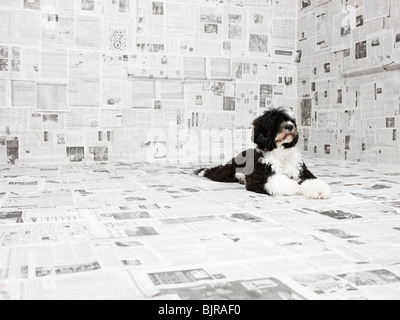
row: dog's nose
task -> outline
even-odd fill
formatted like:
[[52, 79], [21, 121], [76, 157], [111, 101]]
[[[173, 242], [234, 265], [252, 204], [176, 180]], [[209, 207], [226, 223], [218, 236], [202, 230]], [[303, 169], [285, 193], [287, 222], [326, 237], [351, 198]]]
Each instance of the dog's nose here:
[[293, 132], [294, 127], [295, 126], [291, 124], [287, 124], [289, 125], [286, 125], [285, 129], [291, 132], [292, 130]]

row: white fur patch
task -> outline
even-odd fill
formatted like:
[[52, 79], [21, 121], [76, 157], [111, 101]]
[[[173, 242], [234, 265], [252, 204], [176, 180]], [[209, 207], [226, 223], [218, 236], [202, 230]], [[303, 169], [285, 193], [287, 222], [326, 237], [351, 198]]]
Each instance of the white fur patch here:
[[280, 196], [291, 196], [300, 195], [302, 194], [302, 190], [300, 185], [294, 180], [292, 180], [285, 175], [280, 174], [276, 174], [272, 176], [271, 176], [265, 186], [265, 190], [271, 195]]
[[246, 184], [246, 177], [244, 173], [236, 173], [235, 176], [237, 180], [238, 178], [239, 182], [239, 183], [244, 184]]
[[317, 179], [313, 180], [308, 180], [304, 182], [301, 186], [302, 191], [304, 196], [308, 199], [327, 199], [331, 198], [332, 194], [330, 186], [325, 182], [321, 180]]
[[207, 169], [203, 169], [205, 170], [200, 171], [198, 174], [199, 177], [204, 177], [205, 173]]
[[287, 124], [288, 125], [293, 125], [294, 127], [294, 123], [292, 121], [288, 121]]
[[272, 169], [275, 173], [284, 175], [299, 182], [299, 176], [304, 162], [302, 156], [300, 152], [297, 148], [293, 148], [285, 149], [282, 145], [276, 149], [270, 152], [264, 152], [264, 157], [260, 161], [266, 165], [270, 164], [272, 167]]

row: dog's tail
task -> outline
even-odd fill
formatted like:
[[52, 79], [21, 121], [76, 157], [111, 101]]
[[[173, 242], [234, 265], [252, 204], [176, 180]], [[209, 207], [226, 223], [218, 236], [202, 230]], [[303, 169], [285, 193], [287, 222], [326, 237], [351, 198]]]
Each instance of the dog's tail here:
[[204, 177], [204, 174], [206, 170], [209, 170], [206, 168], [200, 168], [202, 169], [198, 169], [194, 171], [194, 174], [201, 177]]

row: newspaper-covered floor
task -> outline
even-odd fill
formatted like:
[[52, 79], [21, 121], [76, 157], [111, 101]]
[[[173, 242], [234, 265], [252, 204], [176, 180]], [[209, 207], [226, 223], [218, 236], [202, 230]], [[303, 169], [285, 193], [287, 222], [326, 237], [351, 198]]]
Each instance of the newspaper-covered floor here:
[[326, 201], [306, 200], [302, 197], [270, 197], [247, 192], [241, 184], [217, 184], [191, 174], [194, 167], [151, 164], [131, 164], [127, 163], [105, 164], [0, 167], [0, 299], [295, 299], [400, 299], [400, 171], [389, 167], [383, 168], [361, 164], [348, 164], [312, 160], [309, 165], [317, 175], [330, 183], [334, 192], [333, 199]]

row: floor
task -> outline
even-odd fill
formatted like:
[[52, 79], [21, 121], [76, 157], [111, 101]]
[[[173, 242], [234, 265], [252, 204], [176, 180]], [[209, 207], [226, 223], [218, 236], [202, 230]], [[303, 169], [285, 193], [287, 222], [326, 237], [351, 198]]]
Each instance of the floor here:
[[247, 192], [242, 185], [216, 183], [192, 175], [193, 167], [121, 163], [72, 166], [26, 166], [0, 167], [0, 299], [400, 299], [400, 169], [356, 164], [345, 164], [324, 161], [310, 161], [309, 166], [318, 176], [331, 184], [334, 192], [331, 201], [306, 200], [302, 197], [268, 197]]

